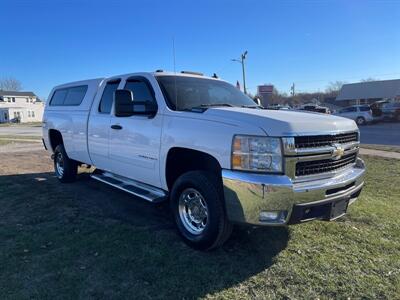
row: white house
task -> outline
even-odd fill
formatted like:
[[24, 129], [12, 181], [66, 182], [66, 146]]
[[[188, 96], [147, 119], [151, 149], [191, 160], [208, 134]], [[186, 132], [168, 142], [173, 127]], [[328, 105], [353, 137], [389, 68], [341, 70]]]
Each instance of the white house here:
[[32, 92], [26, 92], [4, 91], [0, 90], [0, 123], [15, 122], [19, 120], [21, 122], [37, 122], [42, 121], [44, 110], [44, 103], [38, 99], [36, 95]]

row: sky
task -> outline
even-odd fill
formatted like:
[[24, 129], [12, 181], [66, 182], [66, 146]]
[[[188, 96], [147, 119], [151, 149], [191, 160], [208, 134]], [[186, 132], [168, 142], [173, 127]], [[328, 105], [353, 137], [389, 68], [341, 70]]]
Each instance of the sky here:
[[211, 75], [215, 72], [220, 77], [234, 84], [242, 79], [241, 65], [230, 60], [239, 57], [243, 51], [248, 50], [246, 62], [246, 81], [250, 92], [255, 93], [257, 85], [271, 82], [279, 91], [288, 93], [291, 85], [295, 82], [296, 92], [323, 91], [329, 83], [335, 81], [356, 82], [365, 78], [386, 79], [400, 78], [400, 1], [370, 1], [366, 0], [328, 1], [217, 1], [182, 1], [64, 0], [0, 0], [0, 12], [2, 16], [2, 24], [0, 28], [0, 77], [14, 77], [21, 81], [24, 90], [33, 91], [40, 97], [46, 98], [53, 86], [72, 81], [160, 69], [173, 71], [173, 39], [175, 44], [176, 71], [189, 70]]

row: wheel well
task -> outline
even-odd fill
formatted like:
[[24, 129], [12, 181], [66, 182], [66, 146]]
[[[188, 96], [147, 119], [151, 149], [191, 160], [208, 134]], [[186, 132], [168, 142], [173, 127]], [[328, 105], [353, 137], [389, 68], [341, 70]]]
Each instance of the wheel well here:
[[218, 161], [212, 156], [206, 153], [200, 151], [184, 148], [173, 148], [168, 151], [166, 166], [166, 176], [167, 184], [170, 191], [173, 184], [178, 177], [184, 173], [191, 171], [198, 170], [209, 171], [220, 176], [221, 174], [221, 167]]
[[55, 148], [59, 145], [64, 143], [63, 142], [63, 141], [61, 133], [57, 130], [53, 129], [50, 129], [49, 132], [49, 138], [51, 147], [54, 153]]

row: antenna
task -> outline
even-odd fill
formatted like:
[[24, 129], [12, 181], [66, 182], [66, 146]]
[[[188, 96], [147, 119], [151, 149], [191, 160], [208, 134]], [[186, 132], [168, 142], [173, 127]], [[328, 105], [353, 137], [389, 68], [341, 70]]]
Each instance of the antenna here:
[[174, 79], [175, 99], [175, 108], [177, 111], [178, 107], [178, 97], [177, 92], [176, 75], [176, 63], [175, 46], [175, 40], [173, 36], [172, 40], [173, 60]]

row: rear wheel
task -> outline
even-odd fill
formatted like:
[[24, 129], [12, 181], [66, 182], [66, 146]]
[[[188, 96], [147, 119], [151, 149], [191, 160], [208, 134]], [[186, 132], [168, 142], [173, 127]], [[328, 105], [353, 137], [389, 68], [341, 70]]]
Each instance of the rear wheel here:
[[364, 117], [357, 117], [356, 121], [357, 125], [365, 125], [366, 123], [366, 121]]
[[54, 153], [54, 167], [57, 178], [62, 182], [71, 182], [75, 180], [76, 178], [78, 166], [77, 162], [76, 162], [68, 157], [62, 144], [60, 144], [55, 148]]
[[190, 171], [180, 176], [176, 181], [172, 189], [171, 196], [171, 207], [177, 227], [181, 236], [187, 244], [196, 249], [203, 250], [209, 250], [221, 246], [229, 237], [232, 231], [232, 225], [227, 218], [224, 208], [223, 201], [223, 195], [221, 185], [216, 176], [211, 173], [200, 171]]

